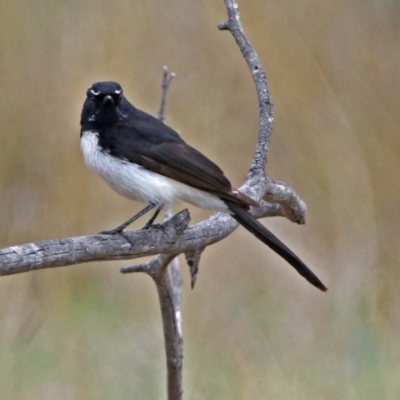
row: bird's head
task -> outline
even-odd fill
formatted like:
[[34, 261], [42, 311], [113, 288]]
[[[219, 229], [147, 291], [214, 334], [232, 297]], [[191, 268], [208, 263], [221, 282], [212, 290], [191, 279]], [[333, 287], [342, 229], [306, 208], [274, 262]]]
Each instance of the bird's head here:
[[81, 118], [81, 125], [88, 124], [102, 124], [111, 123], [126, 118], [129, 113], [131, 106], [123, 96], [123, 88], [116, 82], [108, 81], [94, 83], [86, 92], [87, 97], [83, 107]]
[[122, 88], [118, 83], [111, 81], [106, 81], [102, 82], [98, 82], [92, 85], [87, 91], [87, 98], [97, 107], [103, 108], [110, 107], [114, 107], [118, 106], [121, 101], [123, 97], [123, 92]]

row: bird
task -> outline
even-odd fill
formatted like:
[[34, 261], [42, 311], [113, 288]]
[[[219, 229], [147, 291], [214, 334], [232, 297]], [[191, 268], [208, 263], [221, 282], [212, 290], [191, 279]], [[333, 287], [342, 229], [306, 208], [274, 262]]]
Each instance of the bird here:
[[233, 187], [221, 168], [199, 151], [187, 144], [176, 131], [153, 116], [133, 106], [127, 99], [120, 84], [113, 81], [102, 81], [93, 84], [87, 91], [81, 115], [80, 144], [86, 166], [101, 177], [115, 192], [129, 199], [145, 203], [146, 207], [127, 221], [114, 229], [100, 232], [104, 234], [122, 234], [125, 228], [140, 217], [156, 207], [155, 213], [146, 225], [147, 228], [151, 226], [163, 206], [183, 201], [201, 208], [230, 214], [236, 221], [289, 263], [297, 272], [318, 289], [325, 292], [327, 288], [305, 263], [268, 229], [249, 213], [250, 207], [258, 207], [259, 203]]

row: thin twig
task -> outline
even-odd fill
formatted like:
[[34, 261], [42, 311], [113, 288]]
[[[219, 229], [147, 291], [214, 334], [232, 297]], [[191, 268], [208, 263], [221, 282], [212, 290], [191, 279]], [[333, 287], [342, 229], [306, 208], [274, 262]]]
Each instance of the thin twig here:
[[168, 67], [164, 65], [163, 70], [162, 91], [160, 106], [159, 112], [157, 114], [158, 119], [163, 122], [165, 121], [165, 113], [166, 99], [170, 83], [171, 83], [172, 79], [176, 76], [174, 72], [170, 73], [168, 73]]
[[265, 71], [256, 52], [250, 42], [241, 24], [239, 9], [236, 0], [224, 0], [228, 15], [228, 21], [219, 25], [219, 30], [229, 30], [236, 42], [240, 50], [250, 69], [257, 92], [259, 101], [259, 110], [260, 114], [258, 142], [250, 169], [250, 173], [255, 173], [258, 175], [263, 172], [266, 164], [270, 140], [272, 132], [273, 118], [273, 105], [271, 99], [270, 91]]

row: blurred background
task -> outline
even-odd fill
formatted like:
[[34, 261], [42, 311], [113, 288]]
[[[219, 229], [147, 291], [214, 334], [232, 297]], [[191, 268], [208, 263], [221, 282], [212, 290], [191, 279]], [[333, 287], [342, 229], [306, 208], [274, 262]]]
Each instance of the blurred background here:
[[[399, 174], [400, 2], [392, 0], [380, 1], [256, 0], [239, 2], [243, 24], [266, 69], [275, 105], [275, 126], [266, 170], [270, 177], [290, 184], [308, 205], [307, 225], [299, 226], [278, 218], [263, 221], [305, 261], [330, 289], [326, 295], [316, 290], [275, 254], [242, 229], [204, 252], [195, 289], [190, 289], [188, 269], [183, 261], [184, 375], [186, 399], [400, 399], [400, 313], [398, 224], [400, 195]], [[47, 239], [89, 234], [116, 226], [142, 207], [117, 195], [85, 167], [79, 147], [80, 113], [87, 88], [97, 80], [116, 80], [123, 85], [126, 96], [137, 106], [155, 115], [159, 107], [162, 66], [166, 65], [178, 75], [172, 84], [167, 105], [167, 121], [185, 140], [219, 163], [236, 187], [242, 184], [251, 161], [258, 129], [258, 106], [249, 71], [229, 32], [218, 32], [217, 25], [227, 19], [223, 1], [204, 2], [183, 0], [165, 1], [90, 0], [82, 2], [17, 0], [0, 2], [0, 241], [2, 247]], [[162, 331], [155, 287], [147, 276], [119, 274], [119, 268], [128, 262], [101, 262], [0, 278], [0, 399], [158, 399], [165, 398], [165, 363]], [[210, 215], [190, 207], [194, 223]]]

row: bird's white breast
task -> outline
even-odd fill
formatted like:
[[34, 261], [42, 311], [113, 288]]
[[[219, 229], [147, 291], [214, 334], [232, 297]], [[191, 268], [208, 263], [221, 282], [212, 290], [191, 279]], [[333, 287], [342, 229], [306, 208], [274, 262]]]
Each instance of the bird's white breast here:
[[166, 204], [172, 204], [179, 201], [185, 201], [201, 208], [219, 211], [228, 212], [228, 208], [220, 198], [212, 194], [197, 189], [169, 178], [145, 169], [138, 165], [118, 158], [101, 149], [98, 143], [98, 133], [91, 131], [86, 131], [82, 133], [81, 142], [81, 147], [87, 167], [91, 170], [99, 175], [119, 194], [130, 199], [140, 201], [147, 203], [152, 202]]

